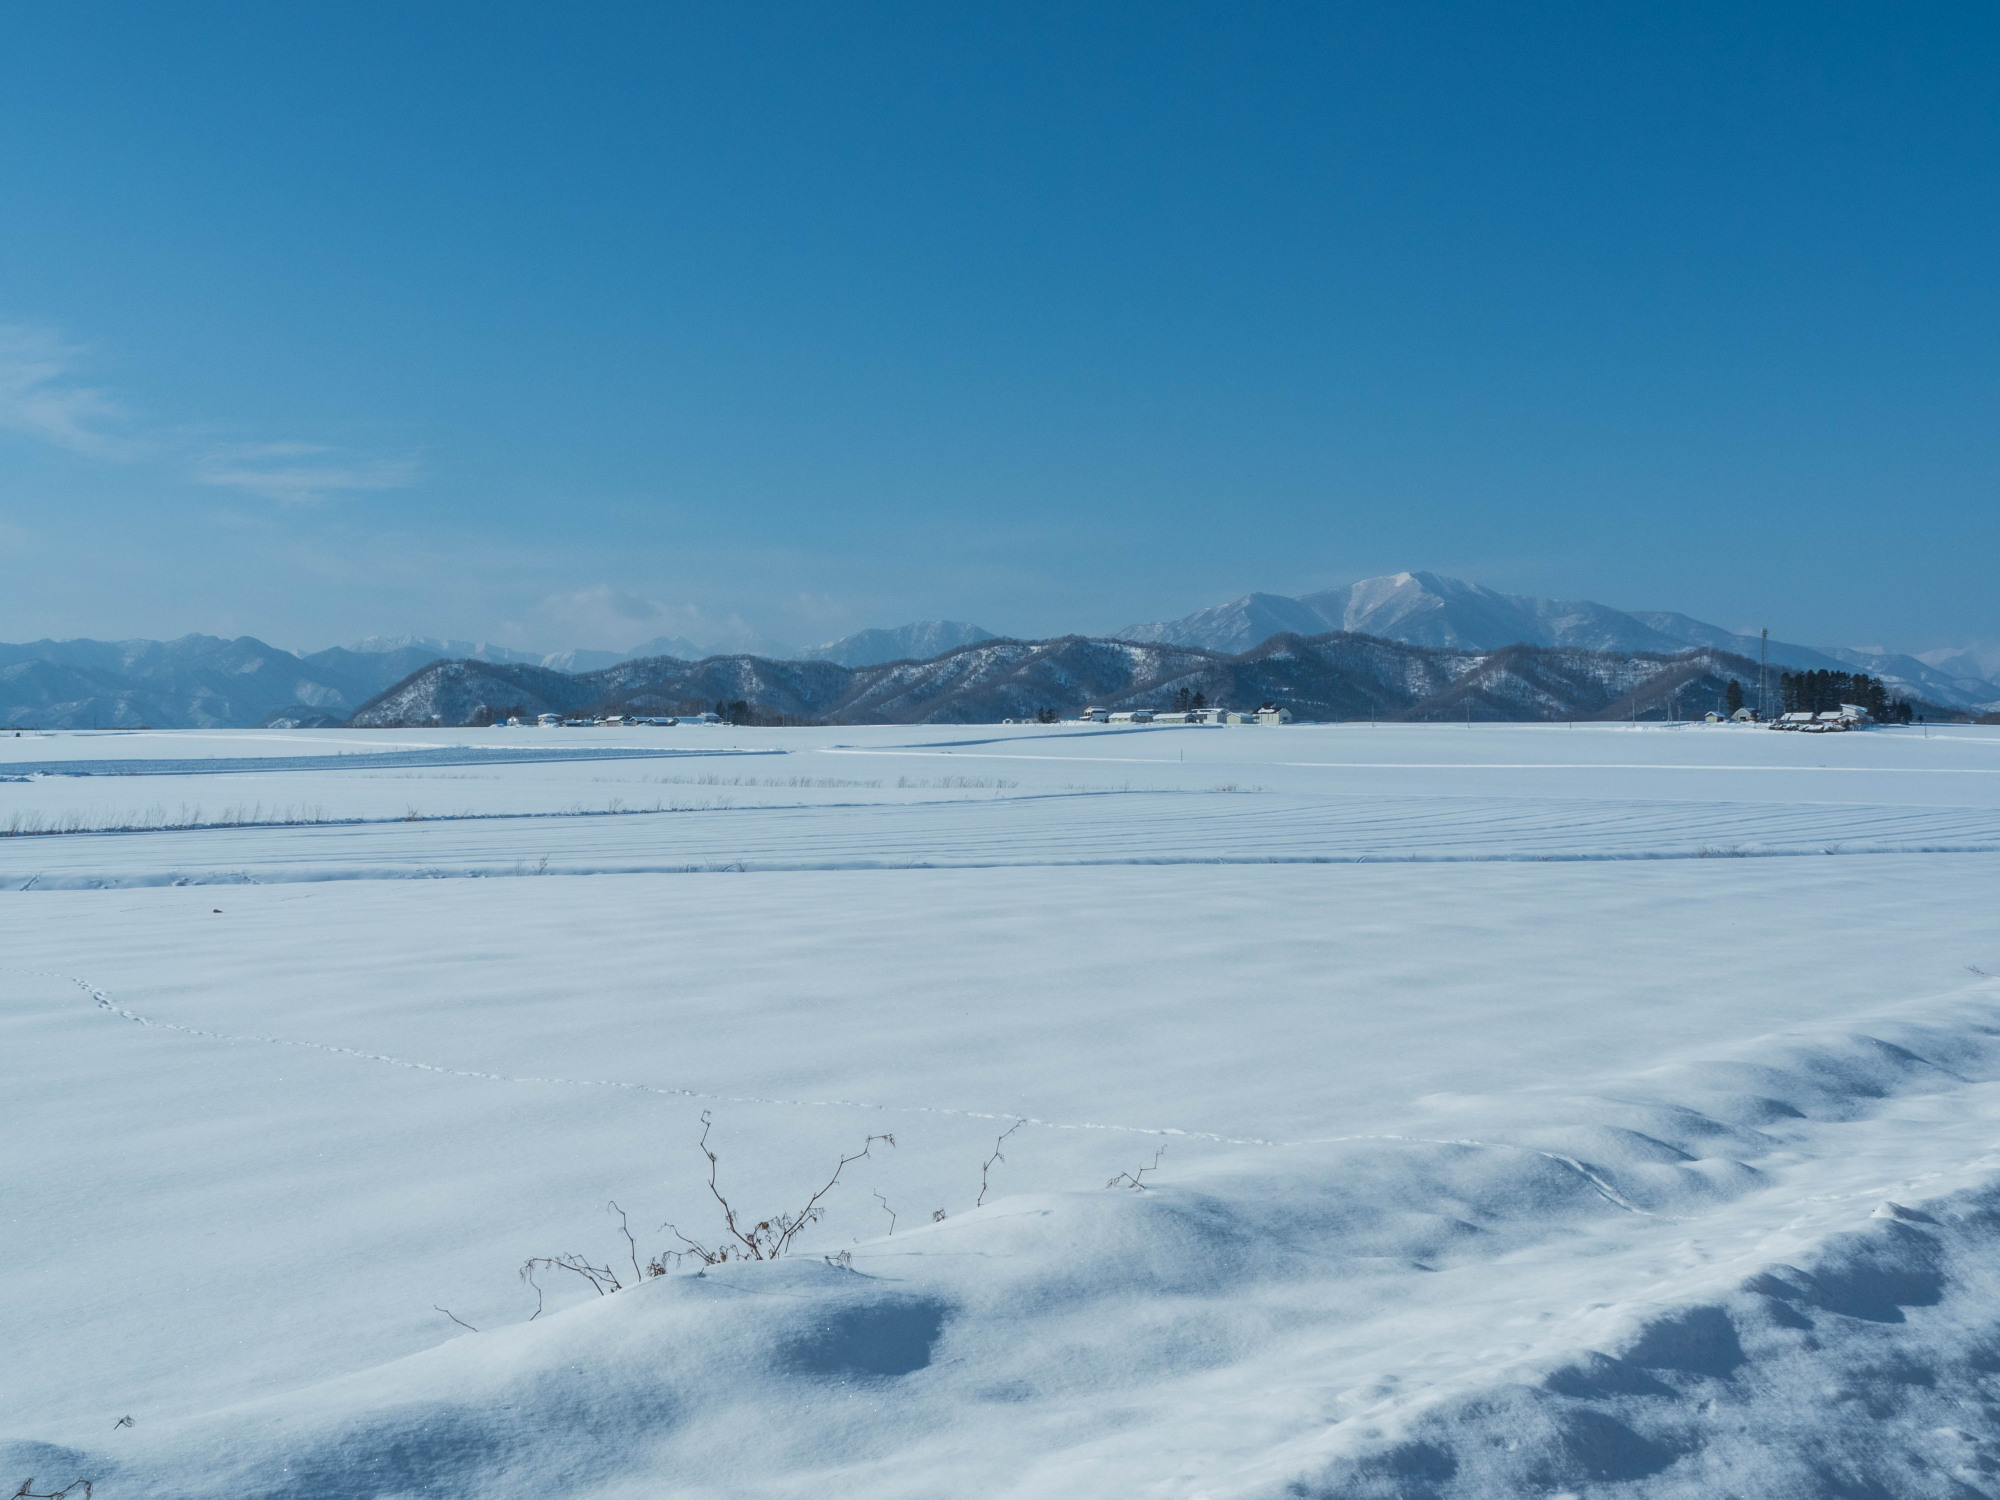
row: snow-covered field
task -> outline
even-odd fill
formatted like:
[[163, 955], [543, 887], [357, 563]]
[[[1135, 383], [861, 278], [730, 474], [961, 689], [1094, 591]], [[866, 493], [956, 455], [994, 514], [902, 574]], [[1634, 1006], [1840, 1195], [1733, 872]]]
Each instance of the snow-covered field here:
[[[1962, 1496], [2000, 1493], [2000, 774], [2000, 730], [1800, 736], [1735, 727], [1332, 727], [81, 733], [0, 738], [0, 869], [1, 1482], [119, 1497], [785, 1497]], [[726, 1233], [699, 1147], [706, 1115], [720, 1188], [751, 1225], [803, 1202], [873, 1135], [780, 1262], [648, 1261]], [[568, 1252], [614, 1272], [626, 1289], [600, 1297], [582, 1277], [523, 1261]]]

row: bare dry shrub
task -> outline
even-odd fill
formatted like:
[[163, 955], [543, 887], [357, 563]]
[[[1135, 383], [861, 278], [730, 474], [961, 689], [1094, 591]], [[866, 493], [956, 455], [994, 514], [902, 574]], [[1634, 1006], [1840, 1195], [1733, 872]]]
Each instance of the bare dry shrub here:
[[722, 1212], [724, 1235], [712, 1245], [688, 1237], [671, 1222], [660, 1226], [680, 1241], [684, 1249], [660, 1251], [643, 1262], [625, 1212], [614, 1200], [606, 1207], [619, 1218], [619, 1231], [625, 1240], [631, 1273], [630, 1282], [608, 1262], [599, 1265], [578, 1252], [534, 1257], [523, 1263], [518, 1276], [535, 1290], [538, 1304], [529, 1321], [540, 1316], [546, 1303], [536, 1272], [555, 1268], [583, 1278], [601, 1297], [665, 1274], [690, 1257], [705, 1267], [746, 1260], [771, 1261], [790, 1253], [796, 1236], [824, 1215], [824, 1202], [850, 1164], [871, 1156], [877, 1142], [894, 1148], [892, 1134], [867, 1135], [860, 1150], [841, 1156], [827, 1179], [794, 1211], [761, 1218], [751, 1225], [748, 1215], [740, 1213], [720, 1184], [718, 1154], [708, 1145], [713, 1123], [710, 1111], [702, 1111], [703, 1130], [697, 1146], [709, 1164], [708, 1190]]
[[678, 1254], [695, 1257], [705, 1265], [722, 1264], [730, 1259], [775, 1260], [787, 1253], [795, 1236], [823, 1216], [825, 1196], [838, 1184], [847, 1165], [870, 1156], [877, 1141], [895, 1147], [893, 1134], [868, 1135], [859, 1151], [841, 1157], [826, 1182], [809, 1196], [798, 1211], [761, 1220], [746, 1232], [732, 1203], [718, 1185], [719, 1165], [717, 1155], [707, 1146], [712, 1124], [710, 1112], [702, 1111], [703, 1130], [698, 1147], [709, 1162], [709, 1189], [723, 1215], [727, 1237], [711, 1248], [682, 1234], [673, 1223], [662, 1225], [688, 1248]]

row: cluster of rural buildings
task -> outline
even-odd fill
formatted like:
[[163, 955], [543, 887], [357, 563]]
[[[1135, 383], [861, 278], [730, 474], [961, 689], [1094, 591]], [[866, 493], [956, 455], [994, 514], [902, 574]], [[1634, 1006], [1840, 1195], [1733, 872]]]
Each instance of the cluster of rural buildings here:
[[[1068, 724], [1153, 725], [1289, 724], [1294, 720], [1290, 709], [1268, 702], [1252, 712], [1210, 707], [1182, 710], [1112, 710], [1098, 706], [1083, 707], [1074, 718], [1055, 721]], [[1817, 733], [1846, 731], [1869, 726], [1876, 721], [1866, 708], [1844, 703], [1837, 711], [1791, 712], [1766, 722], [1747, 706], [1727, 715], [1713, 711], [1704, 716], [1709, 723], [1738, 722], [1778, 730]], [[554, 713], [542, 713], [530, 721], [518, 716], [494, 720], [495, 726], [519, 726], [529, 722], [540, 727], [674, 727], [680, 725], [716, 725], [725, 722], [717, 713], [708, 712], [670, 717], [611, 716], [581, 719]], [[1002, 724], [1026, 724], [1037, 720], [1003, 719]]]
[[1205, 708], [1169, 711], [1115, 711], [1093, 706], [1082, 709], [1073, 723], [1144, 724], [1280, 724], [1293, 722], [1290, 710], [1268, 702], [1251, 713], [1220, 708]]
[[1763, 721], [1749, 708], [1741, 708], [1726, 717], [1718, 712], [1710, 712], [1705, 717], [1708, 722], [1762, 723], [1765, 727], [1776, 730], [1819, 733], [1828, 732], [1842, 732], [1869, 726], [1875, 722], [1872, 714], [1865, 708], [1857, 705], [1843, 704], [1838, 709], [1816, 713], [1807, 711], [1789, 712], [1767, 722]]
[[[1267, 703], [1250, 712], [1216, 708], [1165, 711], [1114, 711], [1096, 706], [1084, 707], [1075, 718], [1058, 722], [1074, 724], [1286, 724], [1294, 720], [1291, 711], [1274, 703]], [[584, 727], [674, 727], [680, 725], [715, 725], [725, 721], [716, 713], [708, 712], [674, 717], [646, 717], [619, 715], [591, 718], [568, 717], [555, 713], [542, 713], [529, 721], [517, 715], [494, 720], [494, 727], [518, 727], [530, 722], [541, 728]], [[1004, 724], [1037, 722], [1032, 720], [1003, 719]]]
[[[573, 718], [554, 713], [545, 713], [535, 716], [532, 724], [544, 728], [573, 727], [673, 727], [683, 724], [715, 725], [724, 722], [717, 713], [707, 712], [674, 717], [648, 717], [617, 715], [592, 718]], [[518, 727], [529, 721], [517, 716], [494, 720], [494, 727]]]
[[1836, 710], [1816, 713], [1804, 711], [1785, 713], [1768, 725], [1773, 729], [1808, 732], [1840, 732], [1868, 726], [1875, 721], [1867, 709], [1856, 705], [1843, 704]]

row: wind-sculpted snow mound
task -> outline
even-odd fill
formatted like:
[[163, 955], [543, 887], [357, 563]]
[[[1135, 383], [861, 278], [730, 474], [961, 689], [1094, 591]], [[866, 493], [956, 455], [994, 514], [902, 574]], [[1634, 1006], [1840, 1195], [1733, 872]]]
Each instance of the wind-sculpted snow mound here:
[[1979, 1416], [2000, 1393], [2000, 1254], [1992, 1244], [2000, 1222], [2000, 1190], [1989, 1184], [1915, 1209], [1885, 1202], [1865, 1229], [1834, 1236], [1800, 1265], [1776, 1265], [1717, 1298], [1634, 1320], [1609, 1346], [1539, 1369], [1524, 1365], [1492, 1389], [1444, 1400], [1385, 1426], [1367, 1451], [1342, 1456], [1264, 1492], [1309, 1500], [1441, 1500], [1512, 1495], [1610, 1493], [1670, 1500], [1710, 1500], [1717, 1496], [1892, 1495], [1904, 1500], [1989, 1494], [2000, 1467], [2000, 1450]]
[[[599, 1493], [665, 1460], [690, 1445], [733, 1448], [746, 1476], [826, 1455], [828, 1404], [855, 1390], [876, 1390], [929, 1364], [949, 1307], [814, 1260], [659, 1280], [546, 1319], [480, 1334], [295, 1396], [236, 1408], [162, 1436], [157, 1455], [98, 1471], [100, 1490], [163, 1496], [255, 1495], [286, 1500], [415, 1494], [465, 1496]], [[760, 1406], [777, 1388], [801, 1405], [801, 1444], [782, 1431], [758, 1433]], [[88, 1460], [51, 1450], [35, 1456], [45, 1474]], [[28, 1456], [5, 1455], [17, 1468]]]
[[2000, 1454], [1981, 1415], [2000, 1369], [1999, 1011], [1989, 984], [1857, 1028], [1770, 1038], [1715, 1057], [1569, 1090], [1428, 1099], [1417, 1130], [1247, 1146], [1176, 1171], [1171, 1153], [1109, 1188], [1015, 1196], [836, 1254], [629, 1278], [627, 1289], [308, 1389], [152, 1429], [89, 1453], [18, 1444], [0, 1455], [22, 1473], [90, 1472], [106, 1497], [591, 1496], [918, 1496], [1491, 1497], [1559, 1493], [1663, 1496], [1983, 1493]]

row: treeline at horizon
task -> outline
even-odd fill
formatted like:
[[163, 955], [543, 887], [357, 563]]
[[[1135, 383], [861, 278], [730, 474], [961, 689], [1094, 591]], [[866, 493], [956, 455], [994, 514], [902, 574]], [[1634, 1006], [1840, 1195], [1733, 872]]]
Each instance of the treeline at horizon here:
[[1913, 708], [1906, 700], [1891, 697], [1883, 681], [1865, 674], [1820, 669], [1781, 673], [1779, 683], [1782, 712], [1835, 712], [1848, 703], [1863, 708], [1879, 723], [1910, 723], [1913, 717]]

